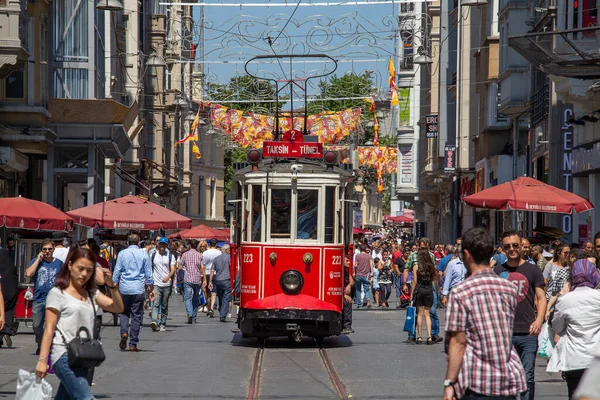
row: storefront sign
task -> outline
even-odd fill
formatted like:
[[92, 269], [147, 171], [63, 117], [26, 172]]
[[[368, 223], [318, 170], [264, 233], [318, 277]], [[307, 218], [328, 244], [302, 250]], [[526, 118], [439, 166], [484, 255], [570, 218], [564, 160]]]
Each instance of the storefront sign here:
[[452, 173], [456, 171], [456, 146], [452, 145], [446, 145], [444, 149], [444, 172], [448, 173]]
[[583, 246], [588, 239], [588, 227], [587, 223], [585, 224], [579, 224], [579, 230], [578, 228], [579, 234], [579, 242], [580, 248], [583, 248]]
[[[562, 183], [563, 189], [570, 192], [572, 191], [572, 154], [573, 132], [573, 126], [567, 121], [573, 118], [573, 104], [563, 104], [562, 109], [563, 110], [562, 115], [561, 137], [562, 153], [561, 165]], [[562, 219], [562, 230], [566, 237], [572, 234], [573, 228], [572, 216], [569, 214], [565, 214]]]
[[596, 170], [600, 169], [600, 142], [593, 144], [592, 148], [588, 149], [584, 148], [574, 149], [572, 152], [572, 174], [578, 174]]
[[356, 210], [354, 210], [353, 222], [353, 226], [356, 228], [361, 228], [362, 230], [363, 224], [363, 215], [362, 211]]
[[438, 115], [436, 114], [434, 115], [426, 115], [426, 137], [429, 138], [437, 138], [438, 136]]
[[425, 222], [417, 222], [415, 225], [415, 237], [417, 238], [421, 238], [426, 236], [425, 226]]
[[302, 158], [323, 158], [323, 147], [321, 143], [293, 142], [292, 141], [286, 142], [264, 141], [263, 144], [263, 156], [268, 157]]
[[408, 144], [404, 145], [400, 145], [399, 150], [401, 159], [400, 164], [400, 184], [409, 184], [413, 183], [413, 168], [415, 164], [413, 161], [412, 145]]

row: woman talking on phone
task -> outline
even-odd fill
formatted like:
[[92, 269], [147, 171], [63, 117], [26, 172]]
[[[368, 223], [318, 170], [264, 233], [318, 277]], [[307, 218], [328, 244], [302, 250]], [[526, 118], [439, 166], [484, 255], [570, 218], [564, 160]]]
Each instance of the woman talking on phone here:
[[[94, 331], [95, 311], [98, 306], [109, 312], [119, 313], [123, 311], [123, 303], [116, 285], [106, 285], [112, 298], [101, 293], [96, 287], [95, 277], [96, 271], [96, 257], [91, 250], [83, 248], [73, 249], [64, 264], [58, 277], [54, 288], [50, 290], [46, 302], [46, 325], [43, 335], [41, 346], [40, 356], [35, 369], [36, 375], [42, 378], [46, 376], [48, 368], [48, 356], [52, 343], [51, 362], [60, 383], [56, 399], [87, 400], [92, 399], [90, 388], [87, 380], [89, 368], [71, 367], [67, 351], [67, 344], [77, 337], [81, 329], [85, 328], [90, 335]], [[104, 281], [112, 283], [112, 278], [110, 270], [102, 269]]]

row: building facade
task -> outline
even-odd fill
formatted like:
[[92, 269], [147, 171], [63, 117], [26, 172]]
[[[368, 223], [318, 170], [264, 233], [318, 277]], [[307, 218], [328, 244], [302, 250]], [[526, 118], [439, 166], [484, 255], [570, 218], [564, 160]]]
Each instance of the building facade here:
[[[0, 165], [0, 196], [20, 195], [48, 202], [66, 211], [128, 194], [141, 194], [195, 220], [217, 226], [223, 226], [223, 154], [204, 133], [205, 125], [200, 126], [202, 157], [199, 162], [188, 144], [175, 146], [176, 142], [188, 135], [199, 105], [191, 101], [201, 99], [202, 75], [194, 63], [199, 42], [194, 23], [194, 6], [161, 6], [159, 1], [143, 1], [127, 0], [108, 2], [119, 6], [106, 8], [102, 2], [74, 0], [57, 1], [8, 0], [0, 3]], [[199, 173], [201, 164], [208, 164], [208, 170]], [[209, 185], [201, 184], [204, 176]]]

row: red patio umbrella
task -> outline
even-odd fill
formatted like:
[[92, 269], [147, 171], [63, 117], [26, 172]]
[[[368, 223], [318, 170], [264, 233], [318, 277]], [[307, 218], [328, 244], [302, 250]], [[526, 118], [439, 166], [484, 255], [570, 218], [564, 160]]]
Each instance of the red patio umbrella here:
[[214, 228], [201, 224], [186, 230], [185, 230], [169, 235], [169, 238], [177, 238], [179, 237], [183, 239], [208, 239], [215, 238], [218, 240], [229, 240], [230, 236], [230, 233], [229, 229], [220, 229]]
[[384, 220], [385, 220], [396, 223], [412, 224], [414, 221], [414, 219], [406, 216], [384, 216]]
[[32, 230], [67, 231], [72, 229], [73, 220], [70, 216], [58, 209], [48, 204], [38, 201], [21, 197], [12, 197], [8, 198], [0, 198], [0, 227], [5, 226], [8, 228]]
[[356, 227], [353, 227], [353, 234], [358, 234], [367, 232], [364, 229]]
[[130, 195], [67, 212], [74, 219], [76, 224], [94, 228], [95, 227], [107, 229], [112, 229], [157, 230], [182, 229], [191, 227], [191, 219], [190, 219], [159, 205], [137, 196]]
[[581, 212], [593, 209], [594, 207], [588, 200], [577, 195], [555, 187], [529, 177], [520, 177], [512, 181], [501, 184], [463, 198], [466, 204], [474, 207], [501, 210], [535, 211], [539, 212], [569, 214], [573, 212]]

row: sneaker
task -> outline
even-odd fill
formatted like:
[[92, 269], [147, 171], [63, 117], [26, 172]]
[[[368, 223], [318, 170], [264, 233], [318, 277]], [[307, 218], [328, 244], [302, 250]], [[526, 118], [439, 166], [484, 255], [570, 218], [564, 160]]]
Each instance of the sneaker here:
[[208, 312], [207, 315], [208, 317], [213, 318], [215, 317], [214, 313], [212, 310]]
[[355, 332], [354, 331], [352, 328], [351, 328], [344, 328], [341, 333], [347, 335]]
[[188, 316], [187, 324], [192, 324], [192, 317], [190, 316]]
[[439, 343], [443, 342], [444, 339], [442, 337], [438, 336], [432, 336], [431, 339], [432, 339], [432, 343]]
[[163, 325], [161, 325], [159, 329], [160, 332], [165, 332], [166, 330], [165, 326]]
[[128, 335], [129, 334], [125, 333], [121, 335], [121, 339], [119, 344], [119, 348], [122, 350], [125, 350], [127, 346], [127, 343]]
[[158, 330], [158, 326], [156, 322], [152, 321], [150, 324], [150, 326], [152, 330], [152, 331], [156, 331]]
[[221, 317], [220, 320], [220, 322], [227, 322], [227, 318], [223, 317]]
[[227, 318], [232, 318], [232, 314], [230, 313], [228, 313], [227, 316]]
[[10, 336], [10, 335], [5, 334], [4, 337], [4, 341], [7, 347], [12, 347], [12, 340]]
[[136, 345], [130, 345], [129, 347], [129, 351], [132, 352], [138, 352], [139, 350]]

